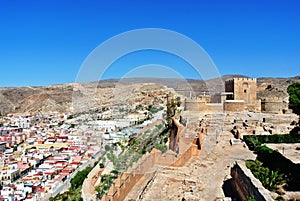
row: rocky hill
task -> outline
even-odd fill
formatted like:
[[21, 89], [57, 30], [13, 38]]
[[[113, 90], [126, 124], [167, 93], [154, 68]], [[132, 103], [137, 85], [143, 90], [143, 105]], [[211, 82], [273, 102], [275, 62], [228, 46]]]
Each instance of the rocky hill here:
[[[207, 85], [212, 86], [216, 83], [216, 79], [208, 80], [204, 82], [203, 80], [179, 79], [146, 78], [128, 79], [119, 80], [115, 79], [89, 83], [76, 83], [38, 87], [1, 88], [0, 89], [0, 111], [2, 114], [11, 113], [29, 113], [55, 111], [64, 112], [94, 110], [105, 110], [114, 106], [127, 105], [127, 109], [131, 109], [139, 105], [160, 104], [166, 100], [166, 94], [176, 92], [185, 96], [194, 95], [198, 95], [204, 92], [208, 91]], [[257, 83], [259, 87], [258, 98], [271, 97], [275, 96], [284, 98], [288, 97], [286, 90], [289, 84], [296, 82], [300, 82], [300, 76], [289, 78], [258, 78]], [[233, 77], [246, 77], [241, 75], [227, 75], [220, 78], [224, 81]]]
[[[34, 113], [38, 112], [45, 113], [53, 111], [64, 112], [80, 112], [92, 110], [95, 111], [105, 111], [110, 109], [113, 107], [123, 107], [124, 110], [133, 110], [139, 105], [162, 105], [166, 100], [166, 94], [175, 93], [173, 89], [161, 85], [150, 83], [142, 83], [138, 84], [134, 83], [126, 84], [111, 81], [102, 81], [98, 83], [94, 82], [90, 83], [75, 83], [59, 85], [54, 85], [43, 87], [31, 87], [9, 88], [0, 88], [0, 110], [1, 114], [14, 113]], [[125, 105], [128, 108], [124, 108]]]
[[297, 77], [285, 78], [258, 78], [257, 81], [257, 85], [259, 86], [263, 86], [262, 89], [265, 88], [265, 90], [262, 90], [257, 93], [257, 97], [259, 98], [272, 97], [280, 97], [284, 99], [285, 98], [289, 97], [288, 93], [287, 92], [287, 87], [291, 84], [295, 82], [300, 82], [300, 76], [295, 76]]

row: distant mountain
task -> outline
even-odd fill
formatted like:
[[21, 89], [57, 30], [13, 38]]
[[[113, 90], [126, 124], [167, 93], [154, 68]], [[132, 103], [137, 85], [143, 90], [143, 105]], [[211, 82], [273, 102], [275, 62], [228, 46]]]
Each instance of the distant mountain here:
[[[225, 75], [221, 77], [205, 81], [201, 80], [172, 78], [133, 78], [117, 79], [103, 80], [98, 82], [61, 84], [42, 87], [16, 87], [0, 88], [0, 111], [2, 114], [11, 113], [26, 112], [31, 113], [40, 111], [44, 112], [51, 111], [67, 112], [71, 110], [73, 98], [76, 97], [80, 99], [84, 104], [87, 98], [88, 99], [97, 95], [96, 101], [95, 107], [108, 107], [108, 105], [115, 93], [116, 89], [127, 87], [127, 91], [121, 90], [120, 94], [127, 98], [126, 93], [138, 94], [139, 98], [137, 99], [133, 98], [134, 95], [130, 95], [131, 100], [142, 101], [144, 97], [146, 101], [150, 101], [145, 97], [151, 97], [155, 94], [159, 94], [161, 99], [163, 90], [168, 93], [172, 87], [176, 92], [185, 96], [194, 95], [198, 95], [209, 90], [207, 86], [219, 88], [223, 86], [216, 86], [216, 83], [220, 83], [235, 77], [248, 77], [243, 75]], [[258, 98], [279, 96], [284, 98], [288, 97], [286, 90], [289, 85], [295, 82], [300, 82], [300, 76], [296, 76], [289, 78], [257, 78], [257, 84], [259, 87]], [[151, 86], [141, 97], [140, 92], [146, 89], [145, 88], [141, 88], [143, 83], [156, 83], [155, 86], [167, 86], [164, 88]], [[156, 93], [151, 93], [152, 88]]]
[[258, 98], [273, 97], [277, 97], [286, 98], [289, 96], [287, 92], [287, 87], [291, 84], [295, 82], [300, 82], [300, 76], [294, 76], [296, 77], [286, 78], [258, 78], [257, 81], [258, 86], [266, 86], [266, 89], [258, 92], [257, 95]]

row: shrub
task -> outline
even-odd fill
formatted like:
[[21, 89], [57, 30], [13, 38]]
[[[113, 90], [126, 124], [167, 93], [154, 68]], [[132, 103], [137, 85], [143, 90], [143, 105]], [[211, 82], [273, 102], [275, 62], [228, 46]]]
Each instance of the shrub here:
[[263, 186], [269, 190], [273, 191], [278, 189], [278, 186], [283, 184], [286, 182], [284, 178], [284, 174], [282, 174], [277, 171], [270, 170], [269, 168], [265, 167], [263, 167], [261, 162], [257, 160], [255, 161], [247, 161], [246, 164], [247, 168], [249, 168], [255, 177], [260, 180]]
[[71, 189], [75, 190], [76, 189], [80, 187], [83, 183], [85, 179], [88, 175], [89, 173], [92, 169], [91, 165], [90, 167], [89, 165], [88, 167], [81, 171], [78, 171], [76, 175], [72, 178], [70, 182], [71, 184]]
[[245, 201], [256, 201], [254, 197], [251, 195], [252, 196], [248, 196]]
[[295, 113], [299, 115], [300, 115], [300, 82], [296, 82], [288, 86], [287, 91], [289, 95], [289, 109], [290, 107], [293, 111]]
[[103, 163], [99, 163], [99, 167], [102, 168], [104, 168], [104, 164]]

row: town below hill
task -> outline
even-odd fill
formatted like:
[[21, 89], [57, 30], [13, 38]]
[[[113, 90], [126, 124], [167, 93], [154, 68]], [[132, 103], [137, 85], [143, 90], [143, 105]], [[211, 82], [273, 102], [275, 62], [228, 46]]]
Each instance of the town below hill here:
[[299, 116], [293, 113], [295, 108], [289, 106], [288, 86], [297, 87], [300, 77], [288, 78], [250, 78], [239, 75], [229, 75], [205, 81], [198, 80], [143, 78], [114, 80], [86, 83], [75, 83], [38, 87], [0, 88], [0, 199], [33, 201], [42, 200], [152, 200], [177, 200], [210, 200], [215, 197], [221, 200], [287, 200], [300, 198], [299, 177]]

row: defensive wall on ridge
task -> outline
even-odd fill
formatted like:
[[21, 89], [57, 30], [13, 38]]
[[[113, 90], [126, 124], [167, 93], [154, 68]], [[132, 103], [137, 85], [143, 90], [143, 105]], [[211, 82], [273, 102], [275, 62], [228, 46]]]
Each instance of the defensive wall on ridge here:
[[[150, 153], [146, 153], [127, 171], [123, 173], [120, 177], [116, 179], [114, 184], [110, 188], [107, 194], [102, 197], [100, 201], [117, 201], [124, 200], [128, 194], [139, 180], [144, 176], [148, 175], [150, 178], [154, 176], [158, 166], [170, 166], [179, 167], [185, 165], [191, 158], [195, 156], [199, 156], [201, 152], [202, 143], [201, 133], [197, 133], [196, 137], [192, 139], [184, 139], [185, 133], [185, 127], [173, 118], [173, 125], [171, 130], [170, 141], [176, 142], [170, 145], [170, 149], [164, 153], [154, 148]], [[174, 152], [173, 149], [178, 151], [178, 153]]]

